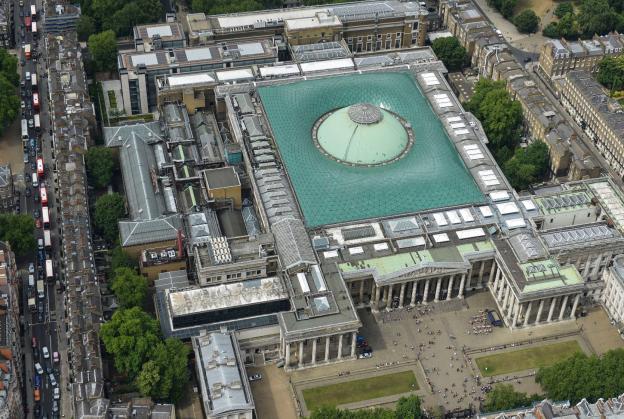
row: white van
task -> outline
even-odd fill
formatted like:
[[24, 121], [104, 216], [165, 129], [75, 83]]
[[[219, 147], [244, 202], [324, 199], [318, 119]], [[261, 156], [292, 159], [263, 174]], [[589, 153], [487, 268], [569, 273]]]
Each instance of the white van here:
[[41, 238], [39, 238], [38, 241], [38, 249], [44, 249], [44, 240]]
[[38, 187], [38, 178], [37, 173], [32, 173], [32, 186], [34, 187]]
[[27, 71], [26, 73], [25, 71], [25, 79], [28, 81], [32, 80], [31, 79], [31, 73]]
[[34, 288], [35, 284], [35, 282], [34, 275], [30, 274], [28, 277], [28, 286]]

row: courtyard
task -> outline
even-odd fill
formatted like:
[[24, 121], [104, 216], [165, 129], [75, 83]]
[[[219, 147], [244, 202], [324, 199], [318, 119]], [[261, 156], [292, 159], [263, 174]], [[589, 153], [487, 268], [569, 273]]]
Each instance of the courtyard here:
[[[541, 393], [541, 388], [534, 381], [535, 365], [549, 364], [578, 350], [588, 354], [599, 353], [624, 345], [600, 308], [592, 309], [587, 317], [524, 329], [511, 330], [500, 327], [489, 328], [475, 324], [485, 310], [496, 307], [488, 290], [469, 294], [465, 299], [456, 299], [423, 306], [374, 314], [369, 309], [361, 309], [358, 313], [363, 323], [360, 333], [373, 349], [373, 357], [292, 372], [290, 378], [301, 412], [305, 415], [309, 414], [304, 393], [307, 389], [409, 371], [414, 373], [419, 389], [414, 392], [421, 397], [426, 408], [444, 406], [447, 411], [472, 407], [476, 408], [485, 395], [481, 387], [499, 382], [512, 383], [517, 390], [530, 393]], [[494, 358], [500, 363], [507, 363], [511, 357], [517, 357], [518, 350], [532, 354], [535, 363], [518, 364], [511, 369], [502, 367], [485, 379], [479, 369], [476, 359], [506, 353], [504, 358]], [[391, 407], [401, 395], [388, 396], [338, 405], [344, 408]], [[596, 350], [588, 341], [589, 332], [593, 342], [605, 342]], [[552, 351], [557, 354], [544, 354]]]

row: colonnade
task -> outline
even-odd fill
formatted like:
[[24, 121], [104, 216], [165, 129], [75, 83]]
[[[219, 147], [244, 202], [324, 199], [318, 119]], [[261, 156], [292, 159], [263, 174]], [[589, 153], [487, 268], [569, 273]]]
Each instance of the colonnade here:
[[321, 363], [328, 363], [355, 358], [356, 352], [357, 332], [353, 331], [345, 334], [330, 335], [287, 342], [283, 344], [282, 348], [284, 356], [285, 368], [289, 369], [300, 368], [307, 366], [314, 366]]

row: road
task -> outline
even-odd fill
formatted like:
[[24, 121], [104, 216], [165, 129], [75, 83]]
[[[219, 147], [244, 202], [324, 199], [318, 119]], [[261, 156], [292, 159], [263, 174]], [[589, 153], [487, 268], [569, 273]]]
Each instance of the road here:
[[[38, 90], [41, 126], [39, 130], [33, 127], [28, 129], [28, 136], [35, 139], [37, 144], [37, 152], [30, 152], [29, 161], [24, 167], [25, 188], [31, 190], [28, 195], [22, 191], [22, 201], [20, 205], [22, 212], [35, 215], [35, 211], [42, 212], [42, 203], [40, 199], [34, 200], [38, 188], [32, 185], [32, 173], [36, 171], [36, 166], [32, 165], [37, 157], [43, 157], [45, 165], [45, 175], [38, 181], [46, 187], [50, 217], [49, 227], [53, 244], [41, 252], [45, 252], [44, 258], [52, 261], [55, 268], [59, 259], [57, 220], [55, 208], [54, 183], [52, 177], [52, 151], [49, 136], [50, 122], [46, 72], [45, 68], [46, 62], [44, 43], [42, 36], [43, 22], [41, 1], [27, 0], [21, 5], [16, 1], [14, 18], [16, 46], [21, 66], [21, 77], [24, 84], [21, 91], [26, 106], [22, 109], [22, 118], [29, 120], [37, 113], [33, 103], [33, 93]], [[27, 417], [58, 417], [59, 413], [53, 411], [54, 399], [54, 387], [51, 383], [51, 372], [63, 394], [68, 382], [60, 378], [61, 363], [56, 363], [52, 360], [54, 352], [61, 352], [59, 345], [57, 319], [63, 318], [58, 312], [62, 307], [60, 296], [56, 291], [57, 285], [53, 275], [50, 281], [46, 280], [45, 263], [38, 254], [24, 261], [20, 270], [23, 276], [22, 309], [24, 316], [24, 332], [25, 374], [27, 378], [26, 401]], [[28, 263], [35, 264], [35, 279], [44, 281], [44, 298], [39, 298], [35, 289], [30, 288], [28, 282]], [[38, 361], [46, 372], [41, 376], [40, 401], [34, 402], [34, 381], [36, 372], [33, 365]], [[35, 4], [37, 12], [36, 22], [38, 27], [38, 36], [26, 27], [24, 15], [30, 15], [30, 4]], [[35, 89], [25, 76], [26, 72], [37, 74], [38, 82]], [[32, 59], [26, 59], [23, 44], [31, 44]], [[35, 296], [36, 308], [31, 311], [28, 305], [28, 296]], [[37, 239], [43, 238], [43, 226], [35, 230]], [[49, 358], [45, 359], [42, 352], [44, 346], [48, 348]], [[33, 351], [33, 336], [35, 339], [37, 351]], [[61, 355], [61, 362], [66, 364], [66, 357]], [[38, 310], [40, 305], [44, 310]]]

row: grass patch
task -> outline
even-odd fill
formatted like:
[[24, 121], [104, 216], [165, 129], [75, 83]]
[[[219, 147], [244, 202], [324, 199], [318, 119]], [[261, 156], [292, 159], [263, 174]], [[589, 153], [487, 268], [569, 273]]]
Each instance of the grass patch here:
[[476, 358], [476, 363], [484, 377], [499, 375], [543, 367], [552, 365], [569, 357], [578, 352], [582, 351], [577, 341], [566, 341], [548, 345], [535, 347], [507, 352]]
[[316, 387], [303, 390], [303, 394], [308, 410], [311, 411], [322, 406], [334, 406], [366, 400], [398, 394], [418, 390], [418, 384], [415, 375], [411, 370], [397, 373], [339, 383], [321, 387]]

